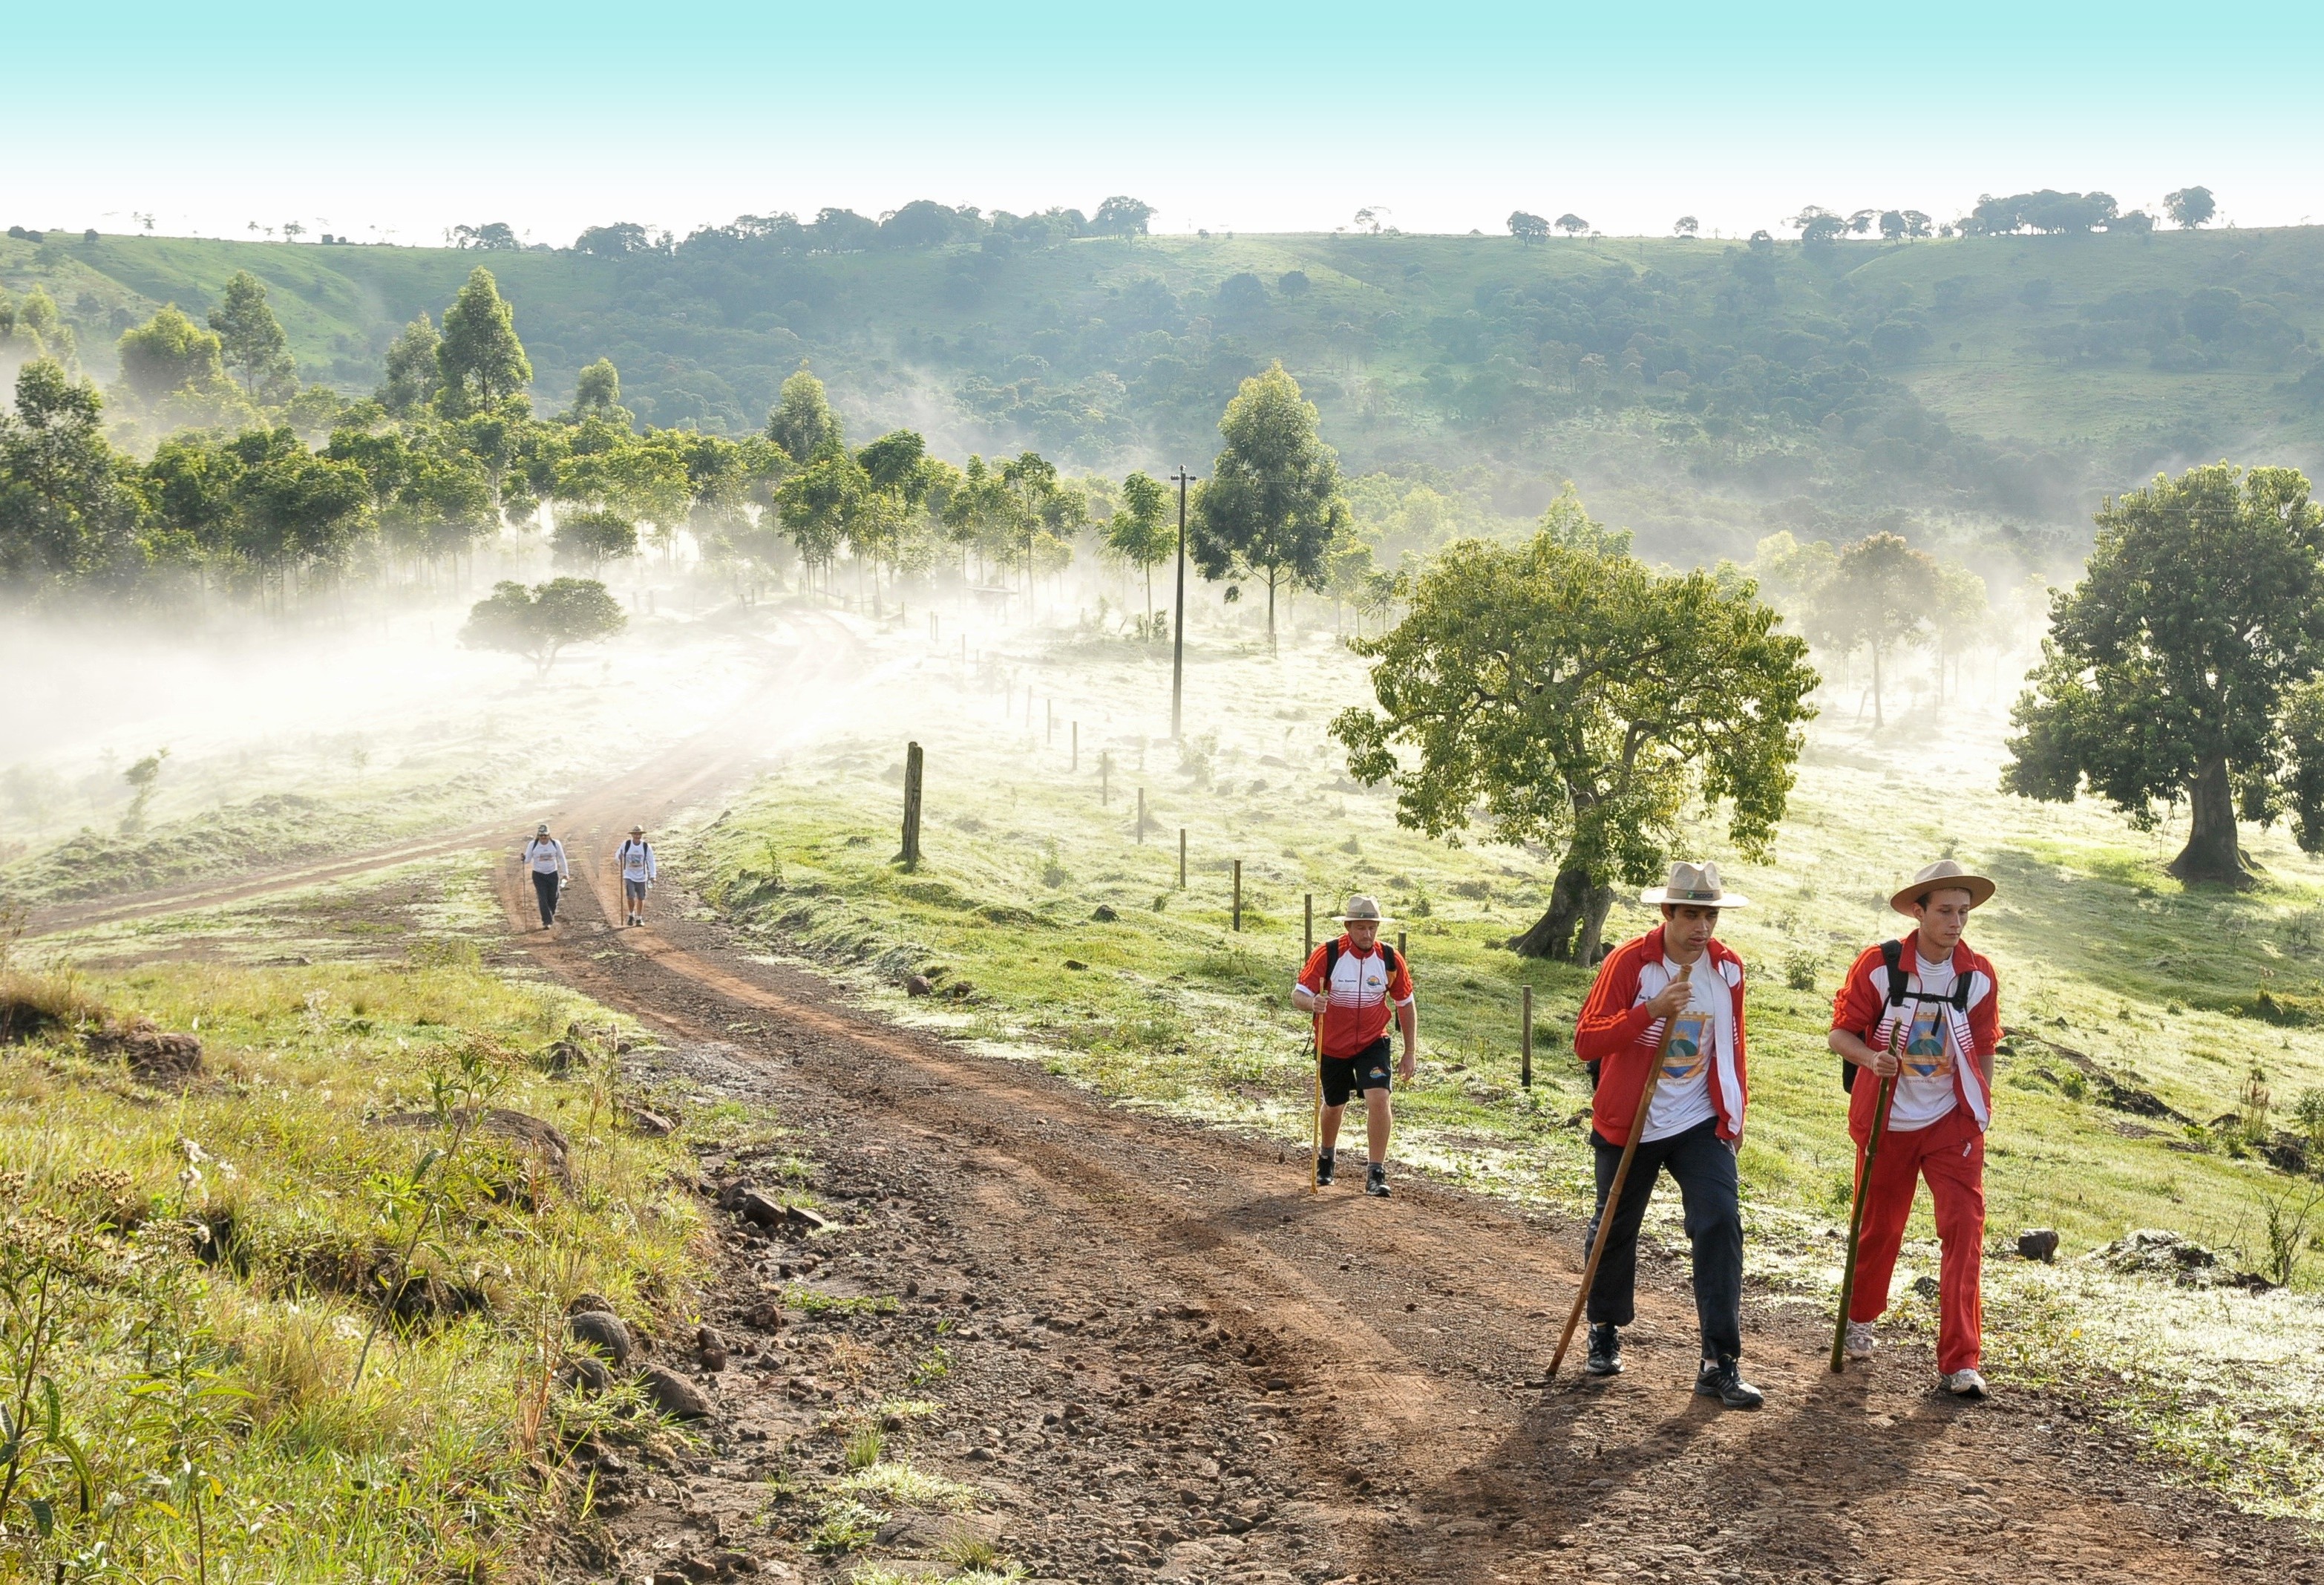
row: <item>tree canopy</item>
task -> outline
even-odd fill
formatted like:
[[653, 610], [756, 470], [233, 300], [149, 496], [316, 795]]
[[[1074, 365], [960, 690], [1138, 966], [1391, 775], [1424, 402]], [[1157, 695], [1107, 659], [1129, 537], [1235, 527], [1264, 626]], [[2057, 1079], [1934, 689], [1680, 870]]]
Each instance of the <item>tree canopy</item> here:
[[270, 306], [264, 283], [248, 271], [238, 271], [226, 283], [219, 304], [208, 317], [210, 328], [218, 334], [224, 363], [237, 373], [247, 391], [254, 397], [286, 395], [295, 388], [295, 365], [288, 351], [287, 336]]
[[1861, 648], [1869, 650], [1873, 667], [1873, 699], [1876, 730], [1885, 725], [1882, 698], [1883, 659], [1897, 643], [1916, 640], [1927, 629], [1937, 602], [1940, 577], [1937, 561], [1894, 533], [1879, 532], [1840, 547], [1830, 574], [1812, 594], [1806, 627], [1812, 640], [1842, 656]]
[[803, 366], [784, 381], [776, 407], [770, 414], [765, 433], [794, 460], [805, 463], [827, 446], [844, 445], [844, 431], [839, 419], [830, 406], [823, 382]]
[[2237, 814], [2265, 823], [2281, 808], [2275, 780], [2288, 751], [2283, 711], [2288, 693], [2317, 676], [2324, 661], [2324, 519], [2301, 473], [2282, 467], [2240, 469], [2223, 461], [2109, 500], [2096, 516], [2098, 536], [2081, 583], [2054, 596], [2043, 659], [2016, 705], [2005, 789], [2051, 801], [2071, 801], [2086, 783], [2144, 831], [2159, 823], [2158, 804], [2190, 803], [2190, 834], [2171, 870], [2184, 880], [2239, 881], [2248, 867], [2236, 834]]
[[545, 675], [563, 648], [613, 636], [626, 625], [626, 615], [601, 582], [565, 576], [529, 588], [514, 580], [496, 583], [493, 594], [474, 606], [459, 637], [464, 645], [516, 654], [533, 660], [538, 674]]
[[477, 265], [446, 313], [438, 354], [443, 400], [453, 416], [493, 408], [504, 398], [520, 393], [531, 381], [533, 372], [514, 328], [512, 309], [501, 296], [490, 270]]
[[1320, 437], [1316, 409], [1303, 397], [1297, 382], [1277, 363], [1265, 373], [1245, 380], [1218, 424], [1226, 443], [1215, 460], [1189, 524], [1189, 555], [1208, 580], [1252, 576], [1265, 582], [1268, 590], [1268, 629], [1270, 649], [1276, 644], [1276, 594], [1280, 583], [1319, 589], [1333, 538], [1349, 521], [1336, 454]]
[[1784, 811], [1817, 679], [1802, 639], [1777, 631], [1778, 617], [1747, 581], [1722, 580], [1706, 573], [1655, 574], [1569, 501], [1528, 541], [1514, 547], [1471, 539], [1453, 543], [1412, 584], [1408, 613], [1385, 634], [1353, 641], [1355, 651], [1376, 660], [1370, 676], [1379, 709], [1350, 708], [1332, 723], [1357, 780], [1396, 786], [1399, 823], [1448, 839], [1480, 822], [1493, 841], [1543, 843], [1563, 850], [1549, 909], [1513, 945], [1523, 954], [1589, 962], [1618, 881], [1642, 885], [1659, 878], [1689, 802], [1727, 806], [1729, 838], [1746, 857], [1764, 855]]

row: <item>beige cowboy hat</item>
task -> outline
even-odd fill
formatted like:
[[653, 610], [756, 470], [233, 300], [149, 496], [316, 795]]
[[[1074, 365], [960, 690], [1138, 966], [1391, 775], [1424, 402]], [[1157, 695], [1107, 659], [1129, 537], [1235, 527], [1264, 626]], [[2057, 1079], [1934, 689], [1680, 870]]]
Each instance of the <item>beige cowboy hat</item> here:
[[1349, 897], [1343, 912], [1334, 917], [1341, 923], [1360, 922], [1385, 923], [1388, 918], [1381, 913], [1376, 898], [1357, 893]]
[[645, 828], [641, 825], [634, 825], [630, 830], [629, 834], [632, 835], [641, 835], [644, 834]]
[[1683, 862], [1674, 862], [1665, 886], [1646, 889], [1640, 893], [1641, 902], [1652, 906], [1682, 905], [1726, 909], [1750, 906], [1748, 897], [1723, 889], [1717, 863], [1706, 861], [1699, 864]]
[[1941, 860], [1922, 868], [1909, 884], [1894, 893], [1889, 899], [1894, 911], [1911, 916], [1922, 897], [1936, 889], [1964, 889], [1969, 893], [1973, 908], [1992, 898], [1997, 887], [1991, 879], [1969, 871], [1953, 860]]

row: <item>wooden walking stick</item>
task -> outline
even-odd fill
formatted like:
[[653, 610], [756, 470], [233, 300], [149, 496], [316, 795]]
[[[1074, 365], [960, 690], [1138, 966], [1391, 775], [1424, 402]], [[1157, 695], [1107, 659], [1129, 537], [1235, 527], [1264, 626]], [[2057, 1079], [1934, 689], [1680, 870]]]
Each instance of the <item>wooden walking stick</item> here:
[[1310, 1194], [1320, 1193], [1321, 1113], [1323, 1108], [1321, 1080], [1320, 1024], [1322, 1016], [1319, 1009], [1311, 1020], [1311, 1039], [1309, 1052], [1313, 1087], [1313, 1106], [1311, 1113]]
[[1545, 1376], [1545, 1385], [1554, 1382], [1583, 1314], [1605, 1248], [1609, 1220], [1618, 1208], [1663, 1071], [1665, 1057], [1682, 1011], [1664, 1020], [1665, 1026], [1656, 1045], [1623, 1151], [1600, 1214], [1577, 1295], [1559, 1342]]
[[1831, 1373], [1845, 1372], [1845, 1344], [1869, 1178], [1884, 1132], [1895, 1083], [1902, 1072], [1901, 1060], [1898, 1074], [1881, 1078], [1876, 1109], [1854, 1196], [1831, 1359]]

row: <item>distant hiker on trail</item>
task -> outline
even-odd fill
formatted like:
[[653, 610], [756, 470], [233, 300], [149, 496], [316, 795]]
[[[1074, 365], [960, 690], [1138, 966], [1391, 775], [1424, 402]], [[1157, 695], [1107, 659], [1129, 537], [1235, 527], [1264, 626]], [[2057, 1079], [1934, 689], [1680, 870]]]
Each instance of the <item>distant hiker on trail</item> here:
[[[1980, 1366], [1984, 1135], [1991, 1118], [1994, 1055], [2001, 1035], [1994, 966], [1962, 940], [1970, 912], [1992, 897], [1996, 884], [1947, 859], [1925, 867], [1890, 899], [1892, 908], [1918, 921], [1914, 932], [1864, 951], [1837, 993], [1829, 1045], [1850, 1066], [1843, 1070], [1850, 1094], [1849, 1131], [1857, 1143], [1864, 1205], [1858, 1263], [1849, 1299], [1846, 1354], [1861, 1360], [1875, 1350], [1874, 1323], [1886, 1306], [1893, 1270], [1920, 1178], [1929, 1181], [1941, 1249], [1937, 1365], [1946, 1391], [1976, 1399], [1987, 1392]], [[1889, 1093], [1887, 1120], [1868, 1179], [1862, 1160], [1883, 1090]], [[1864, 1070], [1894, 1085], [1860, 1083]]]
[[622, 876], [626, 910], [625, 926], [639, 926], [644, 923], [642, 912], [649, 888], [658, 878], [658, 863], [651, 845], [645, 841], [643, 825], [633, 825], [616, 854]]
[[1336, 1142], [1350, 1094], [1363, 1095], [1367, 1108], [1368, 1168], [1364, 1193], [1387, 1198], [1385, 1158], [1392, 1125], [1388, 1026], [1392, 1008], [1403, 1046], [1396, 1072], [1409, 1081], [1416, 1066], [1416, 1009], [1408, 964], [1378, 937], [1384, 921], [1373, 897], [1351, 896], [1340, 920], [1346, 933], [1316, 947], [1297, 978], [1293, 993], [1295, 1004], [1315, 1018], [1323, 1110], [1314, 1180], [1320, 1185], [1333, 1182]]
[[531, 873], [543, 929], [549, 929], [553, 924], [561, 890], [569, 875], [566, 854], [560, 842], [550, 835], [548, 824], [538, 825], [536, 833], [522, 850], [521, 860]]
[[[1618, 1329], [1633, 1322], [1637, 1239], [1655, 1184], [1665, 1169], [1681, 1189], [1702, 1351], [1694, 1391], [1735, 1408], [1757, 1408], [1765, 1396], [1739, 1375], [1742, 1240], [1737, 1161], [1747, 1102], [1744, 972], [1740, 959], [1714, 937], [1721, 910], [1748, 906], [1746, 897], [1723, 889], [1716, 864], [1675, 862], [1664, 887], [1645, 889], [1642, 901], [1660, 908], [1663, 924], [1613, 951], [1603, 962], [1576, 1025], [1575, 1050], [1594, 1075], [1593, 1133], [1599, 1205], [1591, 1238], [1607, 1240], [1588, 1299], [1588, 1375], [1609, 1378], [1622, 1370]], [[1605, 1203], [1634, 1129], [1639, 1144], [1618, 1204]], [[1662, 1070], [1645, 1118], [1636, 1112], [1659, 1052]]]

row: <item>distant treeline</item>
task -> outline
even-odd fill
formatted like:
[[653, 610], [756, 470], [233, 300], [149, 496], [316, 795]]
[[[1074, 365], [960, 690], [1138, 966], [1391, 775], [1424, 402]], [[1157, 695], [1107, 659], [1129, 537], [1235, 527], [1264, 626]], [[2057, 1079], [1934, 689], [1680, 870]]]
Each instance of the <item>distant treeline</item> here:
[[[1162, 486], [1149, 475], [1072, 480], [1036, 451], [956, 465], [929, 455], [920, 434], [899, 429], [853, 447], [820, 381], [802, 367], [788, 379], [761, 432], [734, 438], [636, 425], [610, 360], [583, 369], [571, 409], [546, 419], [532, 411], [530, 364], [492, 272], [478, 266], [438, 324], [423, 313], [390, 346], [377, 392], [353, 403], [298, 381], [262, 282], [237, 275], [205, 329], [172, 308], [123, 334], [121, 401], [147, 411], [237, 416], [246, 421], [170, 433], [143, 462], [105, 433], [105, 396], [68, 370], [69, 337], [23, 365], [0, 427], [0, 584], [21, 600], [87, 594], [160, 601], [191, 591], [247, 595], [280, 609], [355, 579], [428, 578], [512, 526], [545, 525], [559, 566], [590, 573], [687, 533], [703, 562], [747, 594], [800, 569], [815, 583], [844, 558], [872, 580], [872, 591], [946, 567], [984, 582], [1057, 573], [1072, 562], [1083, 530], [1096, 528], [1100, 553], [1130, 568], [1150, 570], [1176, 549]], [[1295, 525], [1240, 507], [1223, 487], [1197, 492], [1191, 551], [1205, 577], [1252, 580], [1277, 586], [1329, 589], [1360, 610], [1379, 608], [1393, 585], [1351, 523], [1336, 466], [1295, 382], [1278, 369], [1249, 384], [1268, 401], [1267, 434], [1305, 447], [1267, 464], [1293, 481], [1287, 495], [1261, 481], [1249, 488], [1266, 500], [1314, 497]], [[1384, 517], [1414, 521], [1442, 539], [1448, 514], [1429, 515], [1430, 492], [1370, 491]]]

